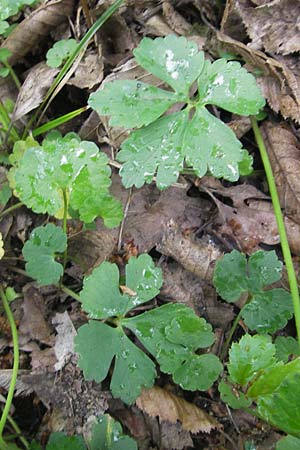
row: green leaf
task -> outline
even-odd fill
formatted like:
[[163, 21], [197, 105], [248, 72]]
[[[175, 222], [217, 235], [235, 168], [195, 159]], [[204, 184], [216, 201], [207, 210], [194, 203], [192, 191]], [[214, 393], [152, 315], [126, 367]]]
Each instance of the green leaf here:
[[18, 13], [18, 12], [23, 6], [28, 5], [32, 5], [37, 1], [35, 0], [1, 0], [0, 7], [0, 21], [2, 21]]
[[199, 52], [196, 43], [189, 41], [184, 37], [177, 37], [174, 35], [170, 35], [164, 38], [158, 38], [154, 40], [148, 38], [144, 38], [138, 47], [133, 52], [136, 60], [142, 67], [171, 86], [177, 92], [182, 93], [186, 96], [188, 96], [189, 87], [197, 78], [201, 72], [204, 62], [204, 52]]
[[275, 340], [276, 352], [276, 356], [278, 360], [281, 360], [286, 363], [291, 355], [299, 356], [300, 352], [298, 343], [296, 339], [290, 336], [287, 337], [283, 336], [278, 336]]
[[247, 263], [245, 255], [235, 250], [230, 253], [225, 255], [216, 262], [213, 278], [213, 283], [219, 295], [228, 302], [234, 302], [238, 300], [242, 294], [248, 290], [248, 285], [246, 277], [246, 271]]
[[269, 252], [263, 251], [258, 251], [251, 255], [249, 259], [248, 266], [249, 278], [248, 283], [250, 292], [254, 292], [269, 284], [273, 283], [280, 280], [283, 265], [281, 261], [279, 261], [277, 256], [274, 250]]
[[253, 382], [247, 392], [247, 395], [255, 399], [265, 395], [273, 394], [288, 375], [300, 372], [300, 359], [298, 358], [286, 364], [283, 364], [282, 361], [278, 362], [275, 366], [268, 368]]
[[300, 446], [300, 439], [290, 435], [288, 435], [277, 442], [276, 446], [276, 450], [299, 450]]
[[299, 407], [300, 401], [300, 372], [298, 366], [298, 370], [287, 375], [276, 390], [269, 395], [261, 396], [257, 401], [257, 408], [258, 412], [262, 418], [281, 430], [298, 438], [300, 438], [300, 411]]
[[204, 104], [214, 104], [228, 111], [242, 115], [250, 115], [257, 114], [260, 109], [265, 105], [265, 101], [261, 95], [260, 91], [253, 76], [241, 67], [240, 63], [234, 61], [228, 62], [224, 59], [220, 59], [212, 63], [206, 61], [203, 69], [198, 80], [198, 91], [199, 97]]
[[171, 105], [179, 101], [179, 97], [172, 93], [144, 83], [134, 80], [118, 80], [110, 83], [106, 83], [103, 88], [92, 94], [89, 99], [88, 104], [100, 115], [111, 115], [109, 122], [111, 126], [121, 126], [127, 128], [134, 128], [149, 124], [160, 117]]
[[187, 123], [183, 143], [184, 155], [186, 159], [187, 165], [192, 166], [199, 177], [203, 177], [209, 169], [212, 175], [218, 178], [222, 177], [230, 181], [237, 181], [239, 177], [239, 163], [243, 160], [245, 151], [242, 149], [242, 145], [230, 128], [210, 113], [203, 106], [198, 106], [191, 120]]
[[24, 258], [26, 261], [26, 271], [28, 275], [37, 280], [39, 284], [43, 285], [54, 284], [58, 282], [63, 273], [63, 266], [55, 260], [56, 253], [63, 253], [67, 246], [67, 237], [61, 228], [50, 223], [45, 226], [35, 228], [31, 234], [30, 239], [25, 244], [22, 251]]
[[6, 48], [0, 48], [0, 62], [4, 63], [7, 62], [9, 58], [12, 54], [10, 50]]
[[29, 450], [42, 450], [42, 449], [41, 445], [36, 442], [37, 441], [32, 441], [29, 446]]
[[223, 381], [222, 380], [219, 384], [218, 389], [219, 390], [222, 401], [229, 405], [231, 408], [236, 409], [241, 409], [250, 407], [252, 403], [251, 399], [247, 398], [243, 392], [238, 392], [234, 393], [233, 391], [233, 387], [229, 384]]
[[51, 434], [46, 448], [46, 450], [87, 450], [84, 440], [82, 436], [67, 436], [63, 433], [61, 432], [56, 432]]
[[90, 320], [89, 324], [83, 326], [79, 329], [78, 334], [75, 338], [75, 350], [80, 354], [78, 365], [83, 371], [86, 379], [101, 382], [107, 375], [113, 358], [116, 357], [115, 365], [110, 387], [113, 395], [120, 398], [127, 403], [132, 403], [139, 395], [142, 387], [150, 387], [153, 385], [156, 372], [154, 363], [137, 347], [131, 342], [120, 328], [113, 328], [103, 323]]
[[[176, 181], [185, 164], [191, 166], [198, 176], [204, 176], [208, 170], [216, 177], [222, 177], [230, 181], [237, 181], [240, 174], [246, 175], [252, 172], [252, 157], [243, 149], [242, 145], [233, 132], [222, 122], [207, 111], [204, 105], [211, 103], [242, 114], [256, 114], [264, 102], [253, 76], [241, 67], [239, 63], [219, 60], [212, 64], [204, 61], [204, 52], [198, 52], [196, 44], [184, 38], [171, 35], [164, 38], [151, 39], [144, 38], [134, 52], [137, 62], [147, 70], [171, 86], [175, 92], [165, 91], [137, 81], [115, 81], [105, 84], [103, 89], [91, 95], [89, 103], [98, 113], [111, 116], [110, 123], [128, 128], [143, 127], [131, 133], [128, 139], [123, 142], [117, 159], [123, 163], [120, 173], [125, 187], [140, 187], [145, 183], [150, 183], [156, 174], [156, 182], [159, 189], [164, 189]], [[186, 104], [185, 108], [180, 112], [166, 116], [160, 117], [169, 107], [179, 102]], [[199, 78], [199, 95], [195, 98], [189, 98], [190, 87]]]
[[154, 364], [128, 337], [124, 328], [131, 330], [148, 351], [155, 357], [163, 372], [172, 374], [175, 381], [184, 388], [192, 390], [209, 388], [221, 372], [222, 366], [216, 355], [206, 354], [200, 355], [195, 352], [212, 344], [214, 336], [210, 325], [196, 316], [193, 310], [181, 304], [168, 304], [134, 317], [125, 318], [126, 313], [157, 295], [162, 284], [161, 270], [155, 267], [150, 255], [141, 255], [137, 258], [132, 257], [126, 267], [126, 286], [121, 286], [123, 294], [119, 290], [119, 272], [116, 265], [107, 262], [103, 263], [88, 277], [84, 281], [84, 286], [81, 294], [82, 306], [94, 319], [108, 319], [106, 323], [91, 321], [79, 329], [75, 342], [76, 350], [79, 354], [79, 366], [83, 369], [85, 377], [99, 382], [105, 379], [114, 358], [114, 369], [110, 385], [113, 395], [119, 397], [127, 403], [132, 403], [140, 393], [142, 386], [152, 387], [156, 373]]
[[83, 308], [88, 313], [91, 318], [101, 319], [114, 316], [123, 316], [131, 309], [154, 298], [159, 292], [162, 282], [161, 270], [155, 267], [152, 259], [148, 254], [143, 254], [136, 258], [130, 258], [128, 265], [126, 267], [126, 285], [131, 291], [131, 295], [121, 294], [119, 288], [119, 271], [116, 265], [106, 262], [95, 268], [91, 275], [85, 278], [83, 289], [80, 294]]
[[242, 316], [246, 324], [251, 330], [256, 330], [259, 334], [273, 333], [276, 331], [285, 327], [287, 323], [287, 321], [293, 317], [293, 306], [291, 296], [288, 292], [283, 289], [275, 289], [268, 291], [263, 291], [254, 294], [251, 300], [243, 309]]
[[[196, 355], [194, 350], [212, 344], [213, 338], [210, 325], [195, 315], [191, 309], [179, 304], [168, 304], [135, 317], [123, 320], [123, 325], [135, 333], [138, 338], [146, 348], [156, 359], [159, 363], [162, 371], [172, 374], [175, 382], [185, 389], [192, 390], [205, 390], [209, 388], [218, 377], [222, 369], [222, 366], [217, 357], [211, 354]], [[199, 340], [193, 336], [193, 329]], [[177, 336], [174, 334], [177, 330]]]
[[275, 289], [266, 291], [260, 290], [266, 285], [277, 281], [281, 278], [282, 264], [278, 259], [274, 251], [269, 252], [259, 251], [251, 255], [248, 261], [244, 255], [235, 250], [229, 254], [225, 254], [223, 258], [217, 261], [213, 278], [213, 282], [219, 295], [228, 302], [232, 302], [237, 301], [244, 292], [248, 292], [250, 301], [244, 307], [242, 311], [242, 316], [247, 326], [252, 330], [257, 330], [260, 334], [272, 333], [286, 326], [287, 322], [293, 315], [293, 309], [291, 296], [288, 292], [282, 289]]
[[10, 72], [8, 68], [0, 68], [0, 76], [1, 78], [5, 78], [9, 75], [9, 71]]
[[[9, 178], [11, 186], [15, 188], [15, 195], [36, 213], [47, 213], [62, 218], [64, 204], [63, 195], [64, 190], [71, 207], [79, 212], [81, 220], [91, 222], [97, 217], [102, 217], [106, 226], [118, 226], [122, 217], [121, 204], [109, 194], [110, 178], [111, 171], [108, 165], [108, 160], [105, 154], [99, 152], [98, 148], [93, 142], [81, 141], [75, 133], [69, 133], [63, 137], [57, 132], [52, 132], [44, 140], [42, 146], [37, 144], [26, 149], [21, 158], [16, 154], [9, 159], [16, 165], [11, 169]], [[13, 153], [20, 151], [17, 146]]]
[[1, 184], [0, 197], [0, 205], [4, 207], [12, 196], [12, 192], [7, 182], [5, 182]]
[[274, 344], [272, 344], [269, 337], [257, 335], [253, 336], [246, 334], [240, 339], [239, 343], [233, 343], [229, 352], [229, 358], [228, 369], [230, 377], [230, 381], [244, 386], [256, 376], [261, 371], [274, 365], [275, 365], [276, 361], [274, 357], [276, 349]]
[[46, 62], [49, 67], [56, 68], [58, 67], [70, 56], [77, 46], [77, 43], [75, 39], [68, 39], [66, 40], [62, 39], [54, 44], [52, 48], [48, 50], [47, 54], [46, 55]]
[[180, 112], [163, 117], [147, 127], [139, 130], [131, 134], [129, 138], [124, 141], [118, 154], [118, 160], [125, 163], [120, 171], [123, 185], [128, 188], [134, 185], [139, 188], [145, 183], [151, 183], [157, 171], [156, 182], [159, 189], [165, 189], [177, 180], [179, 173], [183, 167], [183, 159], [182, 146], [186, 124], [187, 124], [188, 116], [185, 110]]
[[92, 432], [92, 437], [89, 443], [90, 450], [137, 450], [137, 445], [135, 441], [128, 436], [124, 436], [120, 422], [115, 421], [110, 415], [106, 414], [98, 418], [98, 422], [93, 425]]

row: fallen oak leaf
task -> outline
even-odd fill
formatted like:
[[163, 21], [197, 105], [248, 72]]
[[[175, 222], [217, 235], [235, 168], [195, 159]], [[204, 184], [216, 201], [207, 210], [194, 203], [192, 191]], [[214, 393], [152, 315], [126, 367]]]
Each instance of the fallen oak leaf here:
[[143, 389], [140, 396], [136, 399], [136, 405], [143, 411], [153, 417], [159, 416], [160, 422], [165, 421], [175, 423], [178, 421], [182, 424], [183, 429], [192, 433], [204, 432], [209, 434], [211, 430], [220, 427], [216, 420], [195, 405], [186, 401], [186, 400], [168, 391], [157, 386], [152, 387], [154, 388], [147, 389]]

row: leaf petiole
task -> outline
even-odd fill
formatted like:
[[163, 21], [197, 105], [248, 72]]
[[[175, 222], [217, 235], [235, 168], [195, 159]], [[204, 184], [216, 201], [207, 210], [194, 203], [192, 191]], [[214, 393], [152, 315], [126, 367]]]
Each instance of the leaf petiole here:
[[256, 117], [251, 116], [251, 122], [255, 137], [258, 146], [265, 171], [274, 210], [276, 220], [280, 237], [281, 246], [286, 267], [293, 304], [295, 318], [295, 322], [299, 347], [300, 347], [300, 306], [299, 293], [297, 279], [294, 268], [290, 248], [285, 227], [283, 215], [281, 209], [280, 202], [274, 177], [271, 165], [265, 145], [264, 140], [257, 123]]

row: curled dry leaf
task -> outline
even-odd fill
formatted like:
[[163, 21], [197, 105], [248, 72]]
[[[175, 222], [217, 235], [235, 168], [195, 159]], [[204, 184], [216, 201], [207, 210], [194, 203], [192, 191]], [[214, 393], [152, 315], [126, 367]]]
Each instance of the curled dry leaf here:
[[163, 254], [171, 257], [181, 264], [185, 269], [204, 280], [211, 280], [214, 268], [215, 262], [223, 254], [213, 243], [200, 241], [197, 242], [188, 237], [184, 236], [176, 223], [172, 219], [165, 225], [162, 239], [156, 248]]
[[248, 34], [252, 40], [251, 47], [257, 49], [263, 49], [269, 53], [280, 53], [284, 55], [296, 52], [300, 50], [299, 20], [300, 12], [300, 2], [297, 0], [284, 0], [263, 4], [258, 7], [248, 0], [238, 0], [234, 2], [235, 8], [242, 20], [246, 28]]
[[67, 20], [67, 17], [71, 15], [73, 8], [74, 0], [53, 0], [43, 4], [18, 25], [2, 44], [1, 48], [7, 48], [12, 54], [8, 61], [12, 66], [18, 62], [37, 45], [41, 45], [42, 41], [46, 38], [51, 30]]
[[29, 72], [20, 90], [16, 101], [14, 110], [13, 115], [13, 120], [16, 121], [20, 119], [29, 112], [38, 107], [42, 102], [46, 93], [59, 70], [55, 68], [51, 68], [42, 62], [33, 67]]
[[75, 86], [81, 89], [87, 88], [91, 89], [102, 81], [103, 77], [103, 72], [104, 66], [102, 57], [96, 52], [90, 52], [85, 55], [75, 71], [74, 76], [66, 83]]
[[300, 180], [299, 176], [300, 170], [300, 147], [299, 142], [295, 135], [287, 127], [282, 124], [274, 125], [268, 121], [261, 128], [270, 159], [280, 199], [281, 206], [288, 217], [300, 224]]
[[176, 10], [172, 4], [172, 2], [168, 0], [164, 0], [162, 3], [162, 7], [163, 15], [167, 23], [171, 28], [173, 33], [177, 33], [179, 35], [191, 35], [193, 31], [193, 25], [184, 19], [184, 17]]
[[152, 417], [158, 416], [160, 421], [167, 421], [172, 423], [181, 422], [183, 429], [194, 433], [203, 432], [208, 433], [213, 429], [219, 426], [217, 422], [203, 410], [181, 398], [166, 390], [156, 386], [149, 389], [143, 389], [141, 395], [137, 398], [136, 403], [138, 407]]

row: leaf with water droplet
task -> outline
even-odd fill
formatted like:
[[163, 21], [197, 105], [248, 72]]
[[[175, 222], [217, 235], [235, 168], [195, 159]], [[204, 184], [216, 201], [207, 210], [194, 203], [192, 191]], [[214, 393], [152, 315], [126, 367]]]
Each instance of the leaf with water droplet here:
[[97, 418], [97, 422], [93, 425], [91, 433], [91, 437], [88, 441], [89, 445], [89, 450], [137, 450], [137, 445], [135, 441], [130, 437], [123, 434], [122, 428], [119, 422], [115, 421], [109, 414], [105, 414]]
[[182, 93], [188, 96], [188, 91], [190, 86], [197, 78], [201, 72], [204, 62], [204, 52], [199, 52], [196, 43], [189, 41], [183, 36], [177, 38], [174, 34], [166, 37], [154, 39], [144, 38], [138, 47], [133, 52], [136, 60], [142, 67], [171, 86], [177, 92]]
[[232, 61], [227, 62], [226, 59], [219, 59], [214, 62], [205, 61], [204, 67], [198, 79], [198, 90], [199, 98], [203, 104], [213, 104], [231, 112], [247, 116], [257, 114], [260, 109], [264, 107], [265, 102], [256, 83], [254, 76], [241, 67], [240, 62]]
[[250, 300], [242, 309], [242, 316], [246, 324], [250, 329], [262, 334], [267, 333], [272, 333], [286, 326], [288, 320], [292, 318], [293, 314], [293, 307], [290, 293], [282, 289], [262, 290], [267, 285], [276, 282], [281, 278], [282, 264], [278, 259], [275, 251], [266, 252], [264, 251], [258, 251], [251, 255], [247, 262], [244, 254], [234, 250], [217, 261], [213, 278], [213, 282], [219, 295], [228, 302], [234, 302], [238, 300], [242, 294], [247, 292]]
[[283, 328], [287, 325], [287, 321], [293, 317], [293, 305], [291, 295], [283, 289], [274, 289], [267, 291], [263, 291], [253, 294], [251, 302], [244, 306], [242, 313], [242, 316], [246, 324], [252, 331], [256, 330], [260, 334], [270, 333], [271, 334]]
[[33, 230], [29, 239], [25, 244], [22, 251], [26, 264], [25, 268], [29, 276], [36, 280], [41, 285], [57, 284], [63, 273], [63, 266], [55, 260], [56, 253], [63, 253], [67, 246], [67, 237], [61, 228], [50, 223], [45, 226], [38, 227]]
[[[115, 357], [115, 364], [110, 387], [113, 395], [120, 398], [127, 403], [132, 403], [140, 393], [142, 387], [149, 387], [153, 385], [156, 372], [154, 363], [137, 347], [132, 343], [121, 328], [114, 328], [104, 323], [92, 320], [87, 324], [79, 328], [78, 333], [74, 340], [75, 344], [75, 350], [79, 355], [79, 360], [78, 365], [83, 370], [85, 379], [100, 382], [106, 378], [113, 359]], [[134, 364], [136, 364], [137, 368], [133, 368]]]
[[165, 189], [177, 180], [180, 171], [182, 170], [184, 157], [182, 148], [185, 129], [188, 119], [187, 111], [182, 111], [177, 113], [166, 116], [158, 120], [152, 124], [133, 133], [130, 136], [121, 146], [121, 150], [118, 154], [118, 160], [124, 163], [120, 171], [122, 179], [123, 185], [127, 188], [135, 185], [138, 189], [145, 183], [151, 183], [156, 173], [156, 183], [159, 189]]
[[63, 137], [57, 132], [52, 132], [44, 140], [42, 145], [36, 144], [30, 147], [26, 145], [22, 157], [16, 157], [10, 161], [14, 163], [9, 179], [16, 196], [36, 213], [47, 213], [60, 218], [64, 205], [64, 191], [69, 202], [69, 206], [78, 211], [81, 219], [87, 222], [91, 222], [97, 217], [102, 217], [106, 226], [116, 226], [120, 223], [122, 216], [121, 204], [109, 194], [110, 178], [111, 171], [108, 165], [108, 159], [105, 154], [100, 152], [97, 146], [93, 142], [83, 141], [74, 133], [69, 133]]
[[222, 365], [217, 357], [211, 354], [199, 355], [195, 353], [196, 349], [207, 347], [212, 344], [214, 337], [209, 324], [203, 319], [198, 318], [191, 309], [181, 304], [168, 304], [144, 313], [133, 318], [122, 320], [123, 325], [135, 333], [138, 338], [147, 349], [156, 359], [160, 365], [162, 371], [172, 374], [175, 382], [181, 385], [184, 389], [195, 390], [205, 390], [209, 388], [218, 377], [222, 369]]
[[259, 335], [251, 336], [247, 334], [242, 337], [238, 343], [233, 343], [229, 352], [229, 363], [227, 365], [231, 382], [236, 383], [242, 386], [246, 386], [249, 381], [257, 374], [261, 371], [276, 365], [275, 353], [276, 349], [269, 336], [261, 336]]
[[121, 294], [119, 287], [120, 283], [120, 278], [119, 271], [116, 264], [105, 262], [93, 270], [91, 275], [85, 277], [83, 288], [80, 295], [83, 309], [89, 313], [90, 317], [100, 319], [116, 316], [124, 316], [128, 311], [137, 306], [152, 299], [157, 295], [162, 284], [162, 276], [160, 268], [156, 268], [151, 257], [146, 254], [142, 254], [138, 258], [132, 257], [126, 267], [126, 284], [135, 295]]
[[192, 167], [196, 172], [199, 177], [203, 177], [209, 169], [212, 175], [218, 178], [222, 177], [230, 181], [237, 181], [239, 177], [239, 164], [244, 158], [244, 151], [240, 142], [230, 128], [214, 116], [208, 112], [204, 106], [197, 107], [191, 120], [187, 123], [183, 142], [184, 154], [187, 165]]
[[149, 124], [160, 117], [170, 106], [179, 101], [179, 97], [174, 93], [169, 92], [136, 80], [117, 80], [110, 83], [106, 83], [103, 88], [90, 95], [88, 103], [99, 115], [107, 115], [111, 116], [109, 122], [111, 126], [121, 126], [127, 128], [134, 128]]

